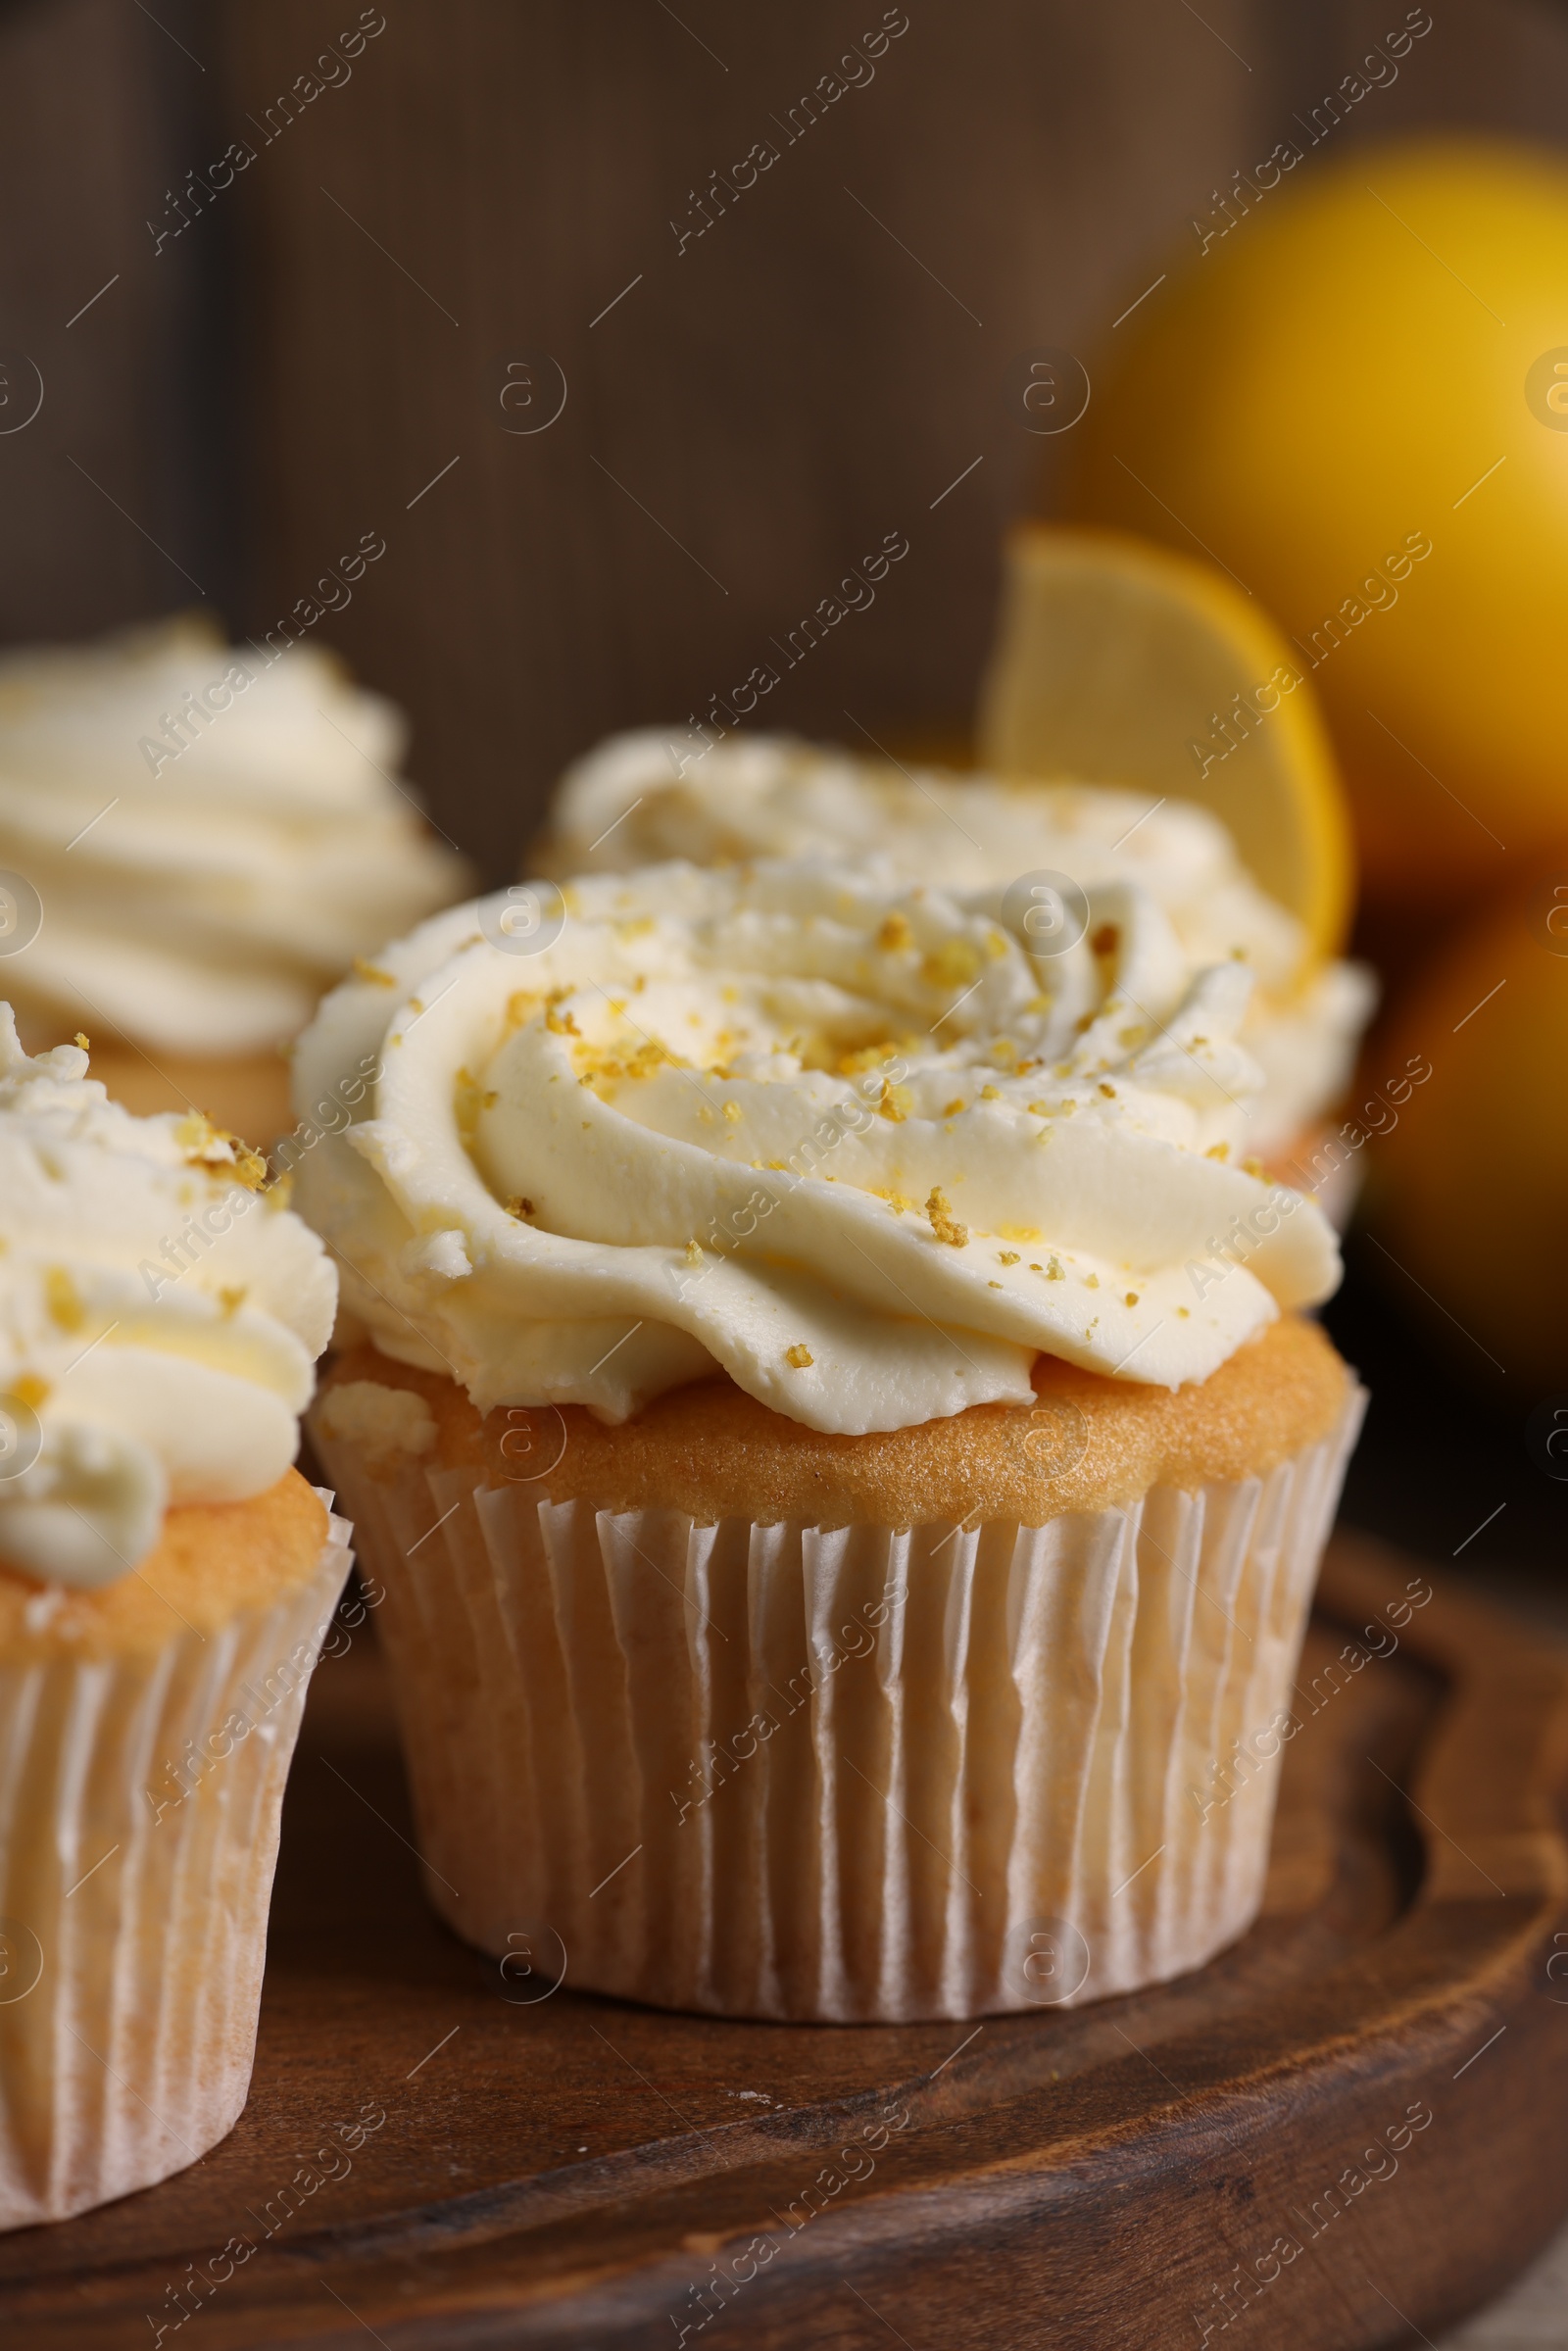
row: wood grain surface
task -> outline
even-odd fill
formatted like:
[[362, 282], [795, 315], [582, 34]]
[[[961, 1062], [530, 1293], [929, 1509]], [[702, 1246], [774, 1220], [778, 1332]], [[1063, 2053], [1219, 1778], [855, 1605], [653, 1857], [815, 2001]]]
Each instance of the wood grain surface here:
[[221, 386], [231, 268], [221, 234], [155, 247], [145, 218], [162, 212], [165, 192], [205, 150], [201, 115], [216, 64], [191, 0], [160, 1], [157, 16], [115, 0], [27, 0], [0, 9], [0, 210], [8, 230], [0, 248], [0, 491], [6, 521], [0, 548], [0, 640], [78, 636], [207, 600], [217, 610], [237, 602], [236, 546], [228, 513], [233, 470], [224, 437], [228, 399]]
[[820, 2030], [672, 2017], [573, 1993], [539, 1952], [504, 1971], [446, 1935], [423, 1905], [387, 1705], [368, 1626], [321, 1667], [289, 1793], [254, 2093], [231, 2138], [178, 2179], [76, 2222], [0, 2239], [0, 2326], [8, 2342], [87, 2351], [184, 2332], [216, 2347], [378, 2339], [389, 2346], [748, 2344], [1059, 2345], [1094, 2351], [1234, 2339], [1296, 2351], [1350, 2351], [1429, 2334], [1498, 2288], [1568, 2209], [1568, 1866], [1557, 1812], [1568, 1756], [1568, 1653], [1445, 1589], [1361, 1667], [1413, 1569], [1400, 1555], [1343, 1538], [1332, 1554], [1302, 1674], [1263, 1916], [1244, 1943], [1200, 1975], [1124, 2000], [956, 2026]]

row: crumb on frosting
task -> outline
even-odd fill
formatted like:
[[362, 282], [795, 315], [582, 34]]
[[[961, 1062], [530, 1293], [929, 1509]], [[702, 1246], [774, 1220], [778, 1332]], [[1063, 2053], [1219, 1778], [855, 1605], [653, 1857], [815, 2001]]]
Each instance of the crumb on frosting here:
[[204, 1112], [193, 1108], [178, 1120], [173, 1131], [175, 1141], [185, 1152], [187, 1163], [213, 1171], [230, 1166], [239, 1182], [248, 1190], [259, 1191], [268, 1184], [268, 1167], [265, 1157], [234, 1133], [217, 1126]]
[[86, 1308], [68, 1270], [59, 1266], [51, 1266], [46, 1269], [44, 1284], [45, 1301], [50, 1318], [61, 1331], [74, 1334], [80, 1331], [86, 1322]]
[[936, 987], [964, 989], [980, 976], [982, 965], [980, 953], [971, 941], [960, 937], [946, 940], [941, 947], [923, 958], [922, 975]]
[[930, 1222], [935, 1239], [940, 1243], [956, 1248], [965, 1247], [969, 1237], [967, 1227], [953, 1217], [951, 1204], [941, 1188], [934, 1187], [928, 1197], [925, 1206], [925, 1213]]

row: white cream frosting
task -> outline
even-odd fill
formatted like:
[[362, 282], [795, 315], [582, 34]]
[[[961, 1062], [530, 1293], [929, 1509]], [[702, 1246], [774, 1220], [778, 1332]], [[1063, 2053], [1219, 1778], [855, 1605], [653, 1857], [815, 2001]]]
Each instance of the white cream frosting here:
[[563, 921], [523, 933], [534, 954], [505, 950], [504, 896], [439, 915], [326, 999], [295, 1056], [299, 1104], [371, 1084], [360, 1123], [318, 1143], [299, 1168], [299, 1205], [339, 1256], [346, 1301], [385, 1353], [458, 1378], [478, 1406], [580, 1402], [610, 1422], [717, 1366], [769, 1406], [811, 1427], [852, 1434], [915, 1424], [988, 1400], [1026, 1401], [1038, 1351], [1115, 1377], [1173, 1386], [1202, 1379], [1280, 1310], [1326, 1298], [1339, 1278], [1337, 1244], [1317, 1205], [1236, 1162], [1258, 1071], [1237, 1039], [1253, 983], [1239, 960], [1197, 967], [1153, 898], [1123, 881], [1094, 887], [1087, 934], [1065, 954], [1033, 955], [996, 889], [957, 896], [898, 880], [886, 865], [766, 861], [725, 870], [675, 863], [569, 884]]
[[157, 1542], [168, 1503], [238, 1501], [271, 1487], [296, 1456], [299, 1415], [312, 1395], [315, 1361], [331, 1334], [336, 1275], [317, 1237], [271, 1194], [252, 1188], [264, 1165], [195, 1115], [137, 1118], [108, 1100], [79, 1047], [64, 1045], [30, 1060], [18, 1045], [11, 1007], [0, 1004], [0, 1560], [49, 1583], [98, 1587], [132, 1569]]
[[407, 1390], [390, 1388], [374, 1381], [339, 1381], [323, 1396], [315, 1416], [316, 1426], [329, 1439], [346, 1441], [371, 1459], [395, 1459], [401, 1455], [423, 1455], [434, 1446], [438, 1433], [435, 1420], [423, 1398]]
[[1269, 1157], [1296, 1140], [1334, 1104], [1349, 1081], [1358, 1041], [1375, 998], [1370, 973], [1345, 961], [1312, 966], [1302, 926], [1251, 880], [1220, 819], [1192, 804], [1101, 786], [1015, 783], [882, 764], [777, 735], [735, 733], [704, 750], [684, 728], [644, 729], [612, 737], [569, 769], [561, 782], [533, 866], [550, 875], [630, 868], [675, 857], [706, 865], [764, 857], [887, 855], [906, 877], [952, 889], [985, 888], [1036, 869], [1064, 872], [1086, 889], [1120, 881], [1134, 884], [1159, 904], [1195, 966], [1242, 954], [1259, 981], [1243, 1032], [1265, 1080], [1249, 1110], [1249, 1146]]
[[330, 656], [312, 645], [229, 647], [199, 621], [177, 620], [85, 646], [21, 649], [0, 657], [0, 870], [21, 873], [42, 900], [42, 927], [22, 951], [0, 961], [0, 985], [36, 1020], [118, 1030], [153, 1052], [236, 1055], [276, 1046], [296, 1035], [325, 988], [362, 954], [470, 886], [463, 860], [427, 831], [412, 789], [398, 775], [407, 725], [392, 704], [351, 685]]

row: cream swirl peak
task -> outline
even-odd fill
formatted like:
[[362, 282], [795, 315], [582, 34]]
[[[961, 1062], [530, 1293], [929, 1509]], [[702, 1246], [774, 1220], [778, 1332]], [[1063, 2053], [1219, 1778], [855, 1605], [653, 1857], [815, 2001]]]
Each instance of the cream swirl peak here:
[[685, 728], [647, 729], [612, 737], [566, 771], [533, 860], [538, 871], [560, 877], [589, 870], [624, 870], [676, 856], [710, 865], [757, 857], [889, 856], [907, 878], [953, 888], [985, 888], [1034, 869], [1065, 872], [1086, 889], [1120, 882], [1136, 885], [1159, 904], [1195, 965], [1243, 955], [1259, 981], [1245, 1026], [1245, 1041], [1263, 1070], [1264, 1084], [1250, 1105], [1249, 1146], [1267, 1157], [1295, 1141], [1344, 1093], [1374, 996], [1369, 973], [1343, 961], [1313, 968], [1301, 925], [1252, 881], [1219, 818], [1200, 807], [1143, 792], [1068, 783], [1035, 784], [906, 769], [777, 735], [735, 733], [703, 749]]
[[138, 1043], [178, 1054], [248, 1053], [295, 1035], [324, 988], [390, 932], [407, 927], [467, 886], [466, 867], [426, 829], [410, 787], [398, 780], [406, 724], [392, 704], [353, 686], [328, 655], [314, 647], [228, 647], [201, 621], [177, 620], [85, 646], [24, 649], [0, 657], [0, 866], [23, 874], [42, 906], [41, 927], [5, 968], [13, 1000], [34, 1023], [115, 1023]]
[[197, 1116], [137, 1118], [108, 1101], [78, 1046], [61, 1046], [31, 1060], [20, 1050], [10, 1007], [0, 1004], [0, 1562], [46, 1581], [91, 1588], [127, 1573], [156, 1543], [167, 1503], [241, 1500], [266, 1490], [285, 1472], [297, 1452], [297, 1418], [312, 1395], [314, 1362], [330, 1334], [337, 1286], [318, 1238], [293, 1214], [251, 1188], [263, 1164]]
[[1202, 1379], [1279, 1310], [1329, 1296], [1340, 1270], [1334, 1236], [1316, 1205], [1236, 1161], [1256, 1068], [1237, 1040], [1252, 982], [1237, 960], [1195, 969], [1160, 907], [1125, 882], [1091, 891], [1084, 933], [1054, 956], [1036, 953], [1003, 891], [954, 895], [898, 881], [886, 867], [798, 862], [705, 870], [678, 863], [536, 890], [515, 923], [502, 896], [438, 916], [326, 999], [295, 1057], [301, 1105], [379, 1059], [369, 1116], [313, 1150], [298, 1173], [300, 1207], [341, 1258], [345, 1300], [389, 1356], [455, 1373], [479, 1407], [577, 1402], [615, 1422], [662, 1391], [721, 1369], [771, 1408], [817, 1429], [854, 1434], [916, 1424], [987, 1400], [1026, 1401], [1039, 1351], [1113, 1377], [1171, 1386]]

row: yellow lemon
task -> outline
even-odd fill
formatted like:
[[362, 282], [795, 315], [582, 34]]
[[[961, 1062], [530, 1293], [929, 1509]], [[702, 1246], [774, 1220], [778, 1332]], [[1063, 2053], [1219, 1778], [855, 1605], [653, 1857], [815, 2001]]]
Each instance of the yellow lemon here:
[[1404, 998], [1377, 1066], [1399, 1073], [1385, 1104], [1369, 1099], [1363, 1123], [1386, 1128], [1370, 1145], [1369, 1224], [1393, 1292], [1444, 1336], [1455, 1357], [1486, 1376], [1506, 1375], [1506, 1392], [1524, 1411], [1545, 1388], [1568, 1386], [1568, 1098], [1561, 1073], [1568, 1064], [1568, 856], [1559, 867], [1486, 907]]
[[1568, 167], [1544, 153], [1458, 137], [1358, 148], [1328, 164], [1308, 128], [1194, 222], [1191, 256], [1114, 333], [1112, 355], [1069, 448], [1068, 514], [1145, 531], [1219, 562], [1282, 621], [1322, 697], [1348, 772], [1369, 888], [1442, 893], [1539, 849], [1562, 829], [1561, 617], [1568, 581]]
[[1319, 952], [1331, 954], [1341, 945], [1352, 895], [1348, 825], [1330, 745], [1304, 665], [1256, 603], [1212, 566], [1121, 532], [1033, 524], [1015, 530], [1008, 542], [1000, 626], [980, 702], [980, 765], [999, 774], [1130, 785], [1200, 802], [1224, 820], [1253, 877], [1302, 920]]

